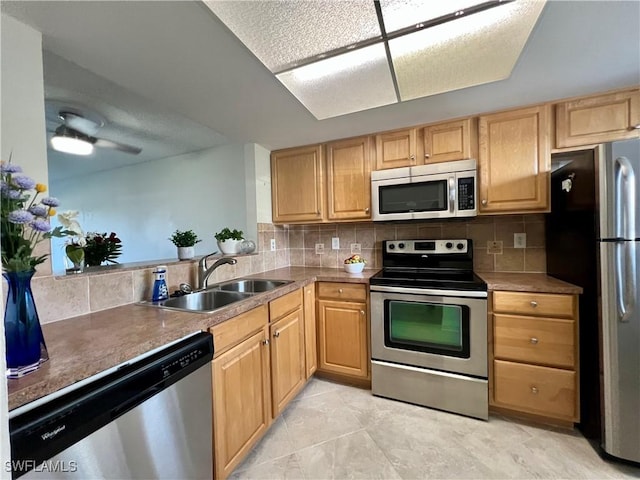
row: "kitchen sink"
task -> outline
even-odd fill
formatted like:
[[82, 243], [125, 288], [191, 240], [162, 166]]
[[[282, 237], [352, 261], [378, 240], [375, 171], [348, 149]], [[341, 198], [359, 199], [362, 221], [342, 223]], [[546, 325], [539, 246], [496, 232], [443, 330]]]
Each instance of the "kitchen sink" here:
[[163, 301], [157, 302], [144, 302], [144, 305], [166, 308], [184, 311], [189, 311], [207, 313], [236, 302], [243, 300], [252, 296], [253, 294], [235, 291], [205, 290], [178, 297], [173, 297]]
[[239, 279], [215, 286], [214, 289], [221, 291], [255, 293], [265, 292], [293, 282], [289, 280], [278, 280], [256, 279]]

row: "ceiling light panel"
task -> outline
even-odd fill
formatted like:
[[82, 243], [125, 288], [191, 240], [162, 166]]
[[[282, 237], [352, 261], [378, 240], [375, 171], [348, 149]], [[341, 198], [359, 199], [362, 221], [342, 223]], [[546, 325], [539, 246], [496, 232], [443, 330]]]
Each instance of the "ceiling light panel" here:
[[433, 0], [429, 1], [421, 0], [380, 0], [380, 4], [386, 32], [389, 33], [408, 27], [449, 14], [480, 4], [484, 3], [488, 0], [457, 0], [437, 1]]
[[390, 40], [389, 45], [398, 84], [401, 100], [409, 100], [508, 78], [546, 2], [538, 0], [520, 0]]
[[372, 0], [358, 0], [345, 2], [329, 1], [209, 1], [204, 2], [214, 13], [252, 52], [267, 68], [276, 73], [297, 62], [323, 53], [377, 37], [381, 35], [374, 4]]
[[395, 91], [383, 44], [379, 43], [281, 73], [276, 76], [317, 119], [324, 119], [386, 105], [397, 102]]

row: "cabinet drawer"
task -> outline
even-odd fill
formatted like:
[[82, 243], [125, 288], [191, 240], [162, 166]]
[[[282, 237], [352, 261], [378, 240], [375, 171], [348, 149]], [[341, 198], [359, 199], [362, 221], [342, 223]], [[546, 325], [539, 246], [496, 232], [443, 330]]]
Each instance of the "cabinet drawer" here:
[[268, 322], [268, 310], [265, 304], [248, 312], [244, 313], [211, 328], [210, 331], [214, 338], [215, 358], [253, 333], [264, 327]]
[[576, 375], [574, 371], [563, 370], [545, 367], [521, 364], [494, 360], [494, 397], [496, 404], [525, 412], [570, 420], [577, 420], [576, 401]]
[[339, 299], [359, 301], [366, 301], [367, 295], [367, 289], [365, 284], [323, 282], [318, 282], [318, 297], [325, 298]]
[[575, 324], [574, 320], [547, 319], [531, 317], [522, 317], [494, 314], [494, 357], [502, 359], [520, 361], [569, 368], [575, 368], [575, 330]]
[[270, 321], [272, 322], [285, 315], [301, 307], [302, 305], [302, 288], [292, 292], [274, 300], [269, 303], [269, 307]]
[[497, 291], [493, 293], [493, 311], [497, 313], [510, 313], [537, 316], [544, 316], [574, 318], [575, 312], [575, 298], [573, 295], [540, 293], [528, 292], [517, 292]]

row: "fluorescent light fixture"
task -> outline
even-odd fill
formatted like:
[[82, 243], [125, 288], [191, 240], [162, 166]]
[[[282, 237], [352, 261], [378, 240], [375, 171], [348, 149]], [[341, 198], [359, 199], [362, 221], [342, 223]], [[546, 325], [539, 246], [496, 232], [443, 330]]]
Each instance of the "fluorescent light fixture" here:
[[83, 137], [80, 133], [63, 126], [57, 129], [54, 135], [51, 139], [51, 145], [54, 150], [66, 153], [85, 156], [93, 153], [94, 148], [93, 144]]

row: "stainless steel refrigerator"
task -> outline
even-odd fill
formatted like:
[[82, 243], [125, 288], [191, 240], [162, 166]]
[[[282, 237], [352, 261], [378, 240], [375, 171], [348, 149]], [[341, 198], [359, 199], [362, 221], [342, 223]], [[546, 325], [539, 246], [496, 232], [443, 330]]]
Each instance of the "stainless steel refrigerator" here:
[[605, 153], [599, 174], [599, 201], [600, 235], [599, 241], [602, 332], [603, 386], [603, 433], [602, 446], [610, 455], [640, 463], [640, 293], [640, 270], [637, 265], [640, 257], [640, 140], [632, 140], [605, 145]]
[[546, 217], [547, 274], [583, 287], [583, 293], [579, 298], [580, 326], [580, 427], [585, 436], [600, 444], [606, 453], [622, 459], [640, 462], [640, 300], [638, 290], [640, 286], [640, 218], [640, 139], [606, 144], [601, 148], [552, 155], [551, 211]]

